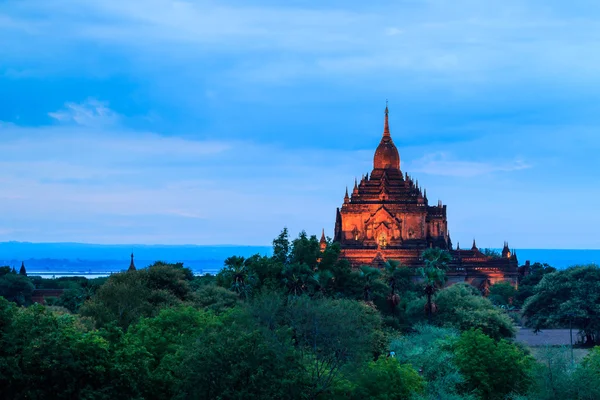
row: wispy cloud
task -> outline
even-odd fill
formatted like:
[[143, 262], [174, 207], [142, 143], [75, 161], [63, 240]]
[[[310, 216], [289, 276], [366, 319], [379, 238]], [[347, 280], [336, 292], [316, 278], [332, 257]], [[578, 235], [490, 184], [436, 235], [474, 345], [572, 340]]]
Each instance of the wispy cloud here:
[[471, 161], [458, 160], [454, 159], [447, 153], [439, 152], [437, 153], [429, 154], [420, 159], [414, 161], [410, 163], [408, 168], [414, 172], [435, 175], [461, 177], [471, 177], [487, 175], [498, 172], [511, 172], [531, 168], [531, 165], [519, 159], [510, 161], [500, 160], [495, 162]]
[[73, 123], [84, 126], [96, 126], [112, 125], [117, 123], [119, 119], [119, 115], [109, 108], [107, 103], [103, 103], [95, 99], [88, 99], [84, 102], [79, 104], [75, 103], [66, 103], [64, 109], [58, 111], [47, 113], [50, 117], [61, 123]]

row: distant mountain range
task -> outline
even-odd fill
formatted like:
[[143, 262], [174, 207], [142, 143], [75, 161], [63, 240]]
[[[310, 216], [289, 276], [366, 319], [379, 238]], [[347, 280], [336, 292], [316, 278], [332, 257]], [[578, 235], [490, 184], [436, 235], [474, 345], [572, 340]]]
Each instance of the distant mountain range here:
[[[182, 262], [196, 273], [214, 273], [221, 269], [226, 258], [235, 255], [247, 257], [255, 254], [270, 255], [273, 249], [269, 246], [216, 245], [205, 246], [199, 245], [105, 245], [74, 243], [40, 243], [18, 242], [0, 242], [0, 265], [19, 267], [23, 261], [29, 273], [63, 274], [70, 272], [91, 274], [117, 272], [125, 269], [129, 266], [130, 254], [134, 252], [136, 267], [142, 268], [158, 260], [168, 262]], [[572, 265], [593, 263], [600, 264], [600, 250], [540, 249], [517, 249], [517, 254], [520, 264], [524, 264], [526, 260], [544, 262], [558, 268], [565, 268]]]

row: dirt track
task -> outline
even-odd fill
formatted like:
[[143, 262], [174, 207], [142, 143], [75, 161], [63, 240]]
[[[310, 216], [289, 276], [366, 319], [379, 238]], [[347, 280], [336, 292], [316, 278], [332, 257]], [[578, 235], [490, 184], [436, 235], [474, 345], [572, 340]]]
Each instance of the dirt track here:
[[[519, 328], [516, 335], [516, 340], [525, 343], [530, 346], [540, 346], [549, 345], [553, 346], [560, 345], [570, 345], [570, 340], [569, 329], [553, 329], [543, 330], [535, 334], [532, 329]], [[573, 329], [573, 342], [576, 344], [579, 338], [577, 329]]]

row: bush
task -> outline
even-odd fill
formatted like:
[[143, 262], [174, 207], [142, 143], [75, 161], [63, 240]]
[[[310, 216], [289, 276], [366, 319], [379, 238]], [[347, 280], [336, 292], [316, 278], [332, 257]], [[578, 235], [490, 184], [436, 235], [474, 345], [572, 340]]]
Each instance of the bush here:
[[[466, 284], [456, 284], [437, 292], [434, 296], [433, 301], [437, 307], [437, 311], [432, 315], [432, 323], [437, 326], [457, 329], [463, 331], [475, 328], [481, 329], [484, 333], [498, 340], [502, 338], [509, 338], [515, 336], [515, 329], [510, 319], [503, 311], [498, 309], [487, 299], [481, 296], [475, 288]], [[414, 322], [424, 322], [427, 318], [425, 311], [426, 298], [422, 297], [408, 304], [407, 312]]]
[[[429, 325], [418, 325], [414, 327], [415, 332], [406, 336], [396, 338], [391, 341], [390, 348], [398, 362], [412, 365], [425, 378], [427, 398], [438, 399], [449, 399], [464, 395], [460, 389], [465, 380], [454, 361], [453, 347], [459, 336], [459, 332], [454, 329], [437, 327]], [[461, 399], [467, 399], [468, 397], [461, 397]]]
[[334, 397], [342, 399], [354, 399], [358, 400], [367, 399], [381, 400], [396, 399], [401, 400], [413, 398], [414, 395], [422, 392], [424, 387], [424, 380], [411, 365], [401, 364], [394, 358], [381, 357], [377, 361], [373, 361], [366, 364], [359, 370], [353, 382], [345, 381], [340, 385], [336, 387]]
[[459, 369], [466, 379], [465, 388], [476, 393], [485, 400], [503, 399], [511, 393], [520, 394], [526, 394], [532, 381], [531, 372], [535, 360], [518, 347], [504, 340], [497, 341], [486, 335], [480, 329], [463, 332], [455, 345], [455, 362]]

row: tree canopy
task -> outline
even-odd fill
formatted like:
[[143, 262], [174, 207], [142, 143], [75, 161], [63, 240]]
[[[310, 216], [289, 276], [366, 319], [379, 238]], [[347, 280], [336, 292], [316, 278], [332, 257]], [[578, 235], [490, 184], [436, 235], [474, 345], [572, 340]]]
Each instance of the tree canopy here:
[[538, 329], [569, 326], [572, 321], [573, 326], [579, 328], [585, 336], [588, 344], [598, 343], [600, 332], [600, 267], [593, 265], [571, 267], [563, 270], [545, 274], [533, 291], [533, 296], [527, 299], [523, 308], [523, 315], [527, 318], [529, 326]]

